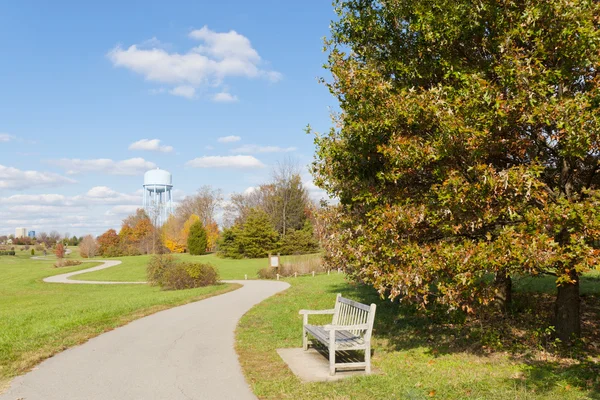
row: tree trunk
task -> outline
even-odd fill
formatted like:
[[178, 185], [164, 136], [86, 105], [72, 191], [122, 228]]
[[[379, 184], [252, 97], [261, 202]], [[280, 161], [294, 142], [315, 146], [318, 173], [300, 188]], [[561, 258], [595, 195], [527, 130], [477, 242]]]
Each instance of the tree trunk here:
[[495, 279], [494, 283], [497, 289], [495, 301], [498, 308], [503, 312], [507, 311], [510, 307], [512, 303], [512, 280], [509, 274], [507, 274], [505, 270], [501, 270], [496, 273]]
[[570, 343], [573, 338], [579, 337], [581, 333], [580, 314], [580, 308], [579, 277], [575, 270], [569, 273], [572, 283], [565, 283], [559, 286], [555, 306], [555, 318], [556, 336], [564, 343]]

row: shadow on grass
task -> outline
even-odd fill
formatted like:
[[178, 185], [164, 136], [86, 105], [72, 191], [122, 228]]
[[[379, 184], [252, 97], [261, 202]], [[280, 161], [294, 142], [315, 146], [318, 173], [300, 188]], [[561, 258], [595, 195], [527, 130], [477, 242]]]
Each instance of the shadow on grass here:
[[[600, 295], [582, 296], [583, 335], [588, 341], [572, 348], [562, 348], [552, 338], [553, 330], [549, 326], [552, 316], [554, 296], [548, 293], [535, 293], [524, 289], [529, 283], [525, 282], [518, 291], [513, 294], [513, 306], [511, 312], [504, 315], [486, 315], [475, 319], [459, 314], [449, 314], [444, 311], [419, 311], [413, 306], [381, 298], [373, 288], [363, 285], [350, 285], [342, 284], [331, 287], [330, 291], [366, 304], [377, 303], [374, 333], [378, 346], [386, 351], [403, 351], [422, 347], [433, 357], [455, 353], [466, 353], [482, 356], [492, 356], [498, 352], [508, 353], [512, 359], [528, 365], [523, 373], [510, 379], [516, 383], [527, 382], [527, 386], [534, 387], [536, 392], [542, 394], [563, 387], [564, 391], [575, 387], [588, 391], [592, 399], [600, 399], [600, 364], [595, 361], [600, 355]], [[547, 282], [535, 282], [534, 288], [546, 287]], [[600, 277], [592, 277], [593, 281], [600, 282]]]

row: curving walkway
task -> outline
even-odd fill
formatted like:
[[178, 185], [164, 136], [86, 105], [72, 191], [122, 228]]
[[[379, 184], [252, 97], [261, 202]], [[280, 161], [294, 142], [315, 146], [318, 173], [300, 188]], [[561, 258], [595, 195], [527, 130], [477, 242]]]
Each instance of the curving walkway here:
[[[147, 282], [139, 282], [141, 281], [133, 282], [109, 281], [89, 281], [69, 279], [71, 277], [81, 274], [100, 270], [112, 267], [121, 264], [121, 261], [115, 260], [86, 260], [85, 262], [102, 262], [103, 264], [93, 267], [73, 272], [56, 275], [44, 278], [43, 281], [50, 283], [77, 284], [144, 284]], [[44, 260], [44, 257], [32, 257], [32, 259]]]
[[244, 285], [240, 289], [221, 295], [160, 312], [143, 318], [92, 339], [84, 344], [65, 351], [45, 361], [32, 371], [14, 380], [6, 393], [0, 396], [0, 400], [32, 400], [36, 399], [53, 400], [145, 400], [160, 399], [179, 400], [202, 399], [255, 399], [242, 374], [234, 348], [234, 333], [238, 320], [254, 305], [275, 294], [288, 288], [289, 284], [277, 281], [228, 281]]

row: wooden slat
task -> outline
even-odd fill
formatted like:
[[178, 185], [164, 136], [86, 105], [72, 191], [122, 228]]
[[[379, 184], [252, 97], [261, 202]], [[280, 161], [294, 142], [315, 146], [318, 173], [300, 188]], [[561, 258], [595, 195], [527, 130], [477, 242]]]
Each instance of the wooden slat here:
[[350, 306], [358, 308], [368, 312], [370, 309], [370, 307], [366, 305], [347, 298], [340, 297], [339, 300], [342, 303], [350, 305]]
[[[336, 331], [336, 341], [335, 345], [336, 349], [348, 349], [359, 348], [364, 347], [364, 340], [360, 337], [355, 335], [351, 332], [342, 330], [343, 331]], [[329, 345], [329, 332], [324, 330], [321, 326], [310, 325], [306, 325], [306, 331], [310, 334], [316, 339], [325, 345]]]

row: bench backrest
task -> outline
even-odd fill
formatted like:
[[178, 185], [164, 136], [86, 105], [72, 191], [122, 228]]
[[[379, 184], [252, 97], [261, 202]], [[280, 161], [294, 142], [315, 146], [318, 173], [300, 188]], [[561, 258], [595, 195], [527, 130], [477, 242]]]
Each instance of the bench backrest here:
[[338, 294], [336, 300], [334, 311], [332, 325], [352, 325], [367, 324], [368, 328], [365, 330], [352, 330], [353, 334], [363, 336], [366, 340], [370, 340], [372, 331], [376, 307], [375, 303], [370, 305], [370, 306], [345, 298]]

